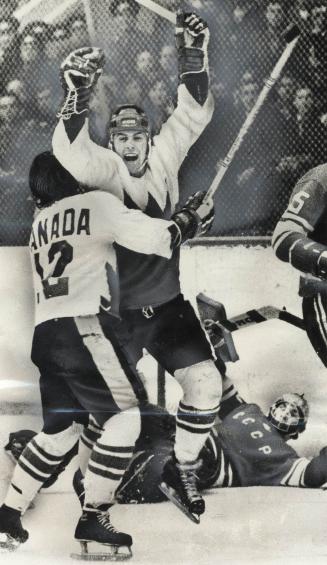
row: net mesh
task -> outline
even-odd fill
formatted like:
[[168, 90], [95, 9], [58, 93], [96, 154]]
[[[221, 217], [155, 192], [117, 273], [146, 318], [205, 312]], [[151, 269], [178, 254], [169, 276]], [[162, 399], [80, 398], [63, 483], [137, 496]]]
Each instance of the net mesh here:
[[[158, 0], [159, 4], [171, 10], [181, 8], [196, 11], [209, 22], [211, 35], [210, 50], [211, 84], [216, 104], [214, 116], [205, 132], [191, 150], [180, 172], [183, 199], [194, 191], [207, 189], [217, 170], [217, 164], [227, 152], [285, 45], [283, 33], [289, 22], [297, 22], [303, 33], [279, 81], [273, 89], [223, 180], [215, 198], [216, 214], [212, 235], [244, 236], [249, 235], [269, 235], [286, 205], [294, 183], [309, 168], [323, 162], [325, 158], [327, 133], [326, 81], [327, 77], [327, 8], [324, 2], [305, 0], [266, 1], [261, 0], [189, 0], [185, 2]], [[107, 143], [107, 125], [111, 111], [118, 105], [128, 102], [139, 104], [149, 115], [155, 133], [172, 111], [176, 102], [177, 71], [173, 24], [130, 0], [32, 0], [26, 1], [2, 0], [0, 4], [0, 142], [1, 146], [0, 157], [0, 245], [26, 245], [33, 214], [33, 204], [29, 196], [28, 171], [31, 161], [37, 153], [51, 148], [51, 138], [61, 97], [58, 69], [63, 59], [71, 50], [91, 43], [104, 48], [107, 60], [104, 74], [91, 101], [91, 136], [100, 144]]]

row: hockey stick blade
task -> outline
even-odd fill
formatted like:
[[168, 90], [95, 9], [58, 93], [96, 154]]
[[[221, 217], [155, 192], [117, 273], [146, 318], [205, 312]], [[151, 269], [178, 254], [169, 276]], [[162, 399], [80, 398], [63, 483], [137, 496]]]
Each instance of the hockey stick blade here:
[[171, 502], [184, 514], [190, 519], [193, 523], [200, 524], [200, 518], [196, 515], [191, 513], [186, 507], [180, 500], [175, 491], [164, 482], [162, 482], [159, 486], [160, 489]]

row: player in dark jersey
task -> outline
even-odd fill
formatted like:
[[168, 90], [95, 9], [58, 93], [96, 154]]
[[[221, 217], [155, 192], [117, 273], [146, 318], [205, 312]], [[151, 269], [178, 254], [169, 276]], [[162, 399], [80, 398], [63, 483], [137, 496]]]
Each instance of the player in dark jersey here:
[[308, 336], [316, 352], [323, 363], [327, 367], [327, 239], [327, 165], [323, 164], [316, 167], [307, 172], [297, 183], [291, 196], [289, 204], [277, 225], [274, 232], [272, 242], [276, 255], [280, 260], [288, 262], [301, 272], [299, 295], [303, 297], [302, 304], [305, 327]]
[[[259, 486], [284, 486], [318, 488], [327, 487], [327, 447], [323, 448], [318, 455], [311, 459], [300, 457], [292, 447], [286, 442], [290, 439], [295, 439], [305, 430], [309, 412], [307, 401], [303, 396], [295, 393], [284, 394], [273, 403], [266, 417], [258, 405], [246, 403], [239, 395], [230, 380], [225, 377], [223, 396], [219, 411], [220, 423], [215, 426], [200, 454], [201, 465], [197, 473], [199, 490], [220, 487]], [[116, 496], [120, 502], [161, 502], [164, 498], [158, 487], [162, 471], [172, 445], [171, 432], [165, 423], [168, 432], [162, 434], [160, 443], [147, 447], [148, 438], [145, 433], [143, 443], [138, 445], [138, 449]]]

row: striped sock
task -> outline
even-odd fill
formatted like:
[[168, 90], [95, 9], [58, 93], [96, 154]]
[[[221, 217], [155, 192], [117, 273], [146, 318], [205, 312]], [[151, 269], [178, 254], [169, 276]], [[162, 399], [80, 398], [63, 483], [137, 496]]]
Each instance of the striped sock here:
[[120, 483], [132, 457], [134, 446], [109, 446], [98, 441], [94, 447], [89, 462], [85, 478], [85, 505], [92, 505], [96, 506], [100, 504], [111, 503], [113, 500], [115, 492]]
[[100, 427], [92, 416], [90, 416], [88, 426], [84, 428], [79, 442], [78, 453], [79, 466], [83, 476], [85, 475], [90, 456], [95, 443], [101, 436], [103, 432], [103, 428]]
[[136, 407], [117, 414], [105, 423], [103, 432], [101, 437], [95, 444], [90, 457], [84, 483], [85, 489], [85, 505], [89, 505], [98, 506], [104, 504], [112, 504], [115, 493], [129, 464], [134, 451], [135, 443], [140, 433], [141, 423], [140, 410]]
[[15, 468], [11, 483], [6, 497], [4, 503], [9, 506], [18, 510], [23, 514], [28, 506], [44, 483], [54, 472], [63, 459], [65, 455], [54, 455], [49, 453], [42, 447], [38, 444], [38, 435], [27, 444], [27, 445], [19, 459]]
[[188, 406], [180, 402], [177, 415], [176, 422], [175, 454], [177, 459], [180, 463], [186, 463], [196, 460], [214, 424], [217, 415], [218, 407], [207, 409], [198, 409], [194, 407]]

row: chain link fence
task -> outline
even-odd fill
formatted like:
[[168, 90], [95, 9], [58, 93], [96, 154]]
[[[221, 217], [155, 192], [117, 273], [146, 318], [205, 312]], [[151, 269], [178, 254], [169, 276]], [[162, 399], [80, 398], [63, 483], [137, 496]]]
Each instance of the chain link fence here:
[[[159, 4], [174, 11], [179, 7], [196, 11], [208, 21], [211, 33], [210, 50], [211, 84], [216, 104], [213, 119], [202, 136], [191, 150], [180, 172], [183, 199], [194, 191], [208, 188], [216, 172], [217, 164], [227, 152], [284, 47], [283, 32], [290, 21], [297, 22], [302, 31], [302, 36], [280, 80], [275, 86], [235, 158], [216, 195], [216, 217], [212, 235], [229, 236], [269, 235], [286, 204], [294, 183], [309, 168], [325, 161], [327, 140], [327, 1], [299, 0], [272, 1], [256, 0], [158, 0]], [[107, 143], [109, 114], [119, 104], [133, 102], [143, 107], [149, 115], [155, 132], [171, 113], [176, 102], [177, 80], [177, 61], [172, 24], [131, 0], [31, 0], [27, 1], [3, 0], [0, 4], [0, 245], [22, 245], [27, 243], [33, 212], [27, 180], [29, 167], [34, 155], [51, 147], [51, 138], [61, 97], [58, 69], [63, 59], [72, 49], [90, 44], [102, 47], [107, 55], [105, 72], [91, 101], [91, 133], [94, 140], [102, 144]]]

